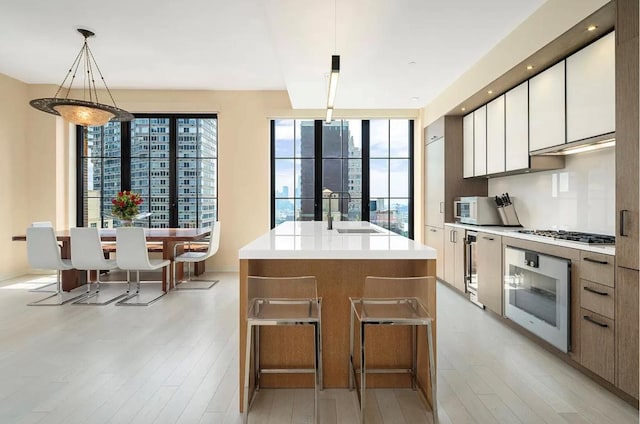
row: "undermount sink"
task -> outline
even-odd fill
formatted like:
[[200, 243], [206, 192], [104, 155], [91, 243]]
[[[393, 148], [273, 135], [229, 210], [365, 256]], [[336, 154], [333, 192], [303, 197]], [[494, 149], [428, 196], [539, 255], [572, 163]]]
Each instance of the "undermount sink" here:
[[337, 228], [336, 231], [341, 234], [364, 234], [379, 233], [379, 231], [374, 229], [368, 228]]

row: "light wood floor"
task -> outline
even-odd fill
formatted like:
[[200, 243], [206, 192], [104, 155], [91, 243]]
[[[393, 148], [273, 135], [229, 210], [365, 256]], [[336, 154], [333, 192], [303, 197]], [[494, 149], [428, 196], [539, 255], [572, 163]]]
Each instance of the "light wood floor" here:
[[[149, 307], [83, 306], [27, 307], [26, 303], [44, 296], [12, 285], [43, 277], [34, 276], [0, 282], [0, 424], [145, 423], [239, 423], [238, 404], [238, 274], [214, 274], [221, 282], [208, 291], [174, 292]], [[610, 424], [638, 423], [638, 411], [513, 330], [453, 293], [448, 287], [438, 286], [438, 394], [441, 423], [575, 423]], [[250, 423], [311, 423], [313, 401], [312, 390], [262, 390], [252, 408]], [[427, 416], [410, 390], [378, 390], [370, 392], [366, 419], [372, 423], [415, 423]], [[320, 396], [321, 423], [356, 423], [358, 418], [354, 395], [346, 390], [326, 389]]]

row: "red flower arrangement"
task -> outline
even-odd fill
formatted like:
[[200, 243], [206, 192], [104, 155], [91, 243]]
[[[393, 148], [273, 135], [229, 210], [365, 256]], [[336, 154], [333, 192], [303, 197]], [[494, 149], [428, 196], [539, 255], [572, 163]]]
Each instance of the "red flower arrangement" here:
[[139, 193], [128, 191], [122, 191], [111, 201], [112, 205], [112, 215], [113, 215], [123, 220], [132, 220], [139, 212], [138, 206], [144, 202]]

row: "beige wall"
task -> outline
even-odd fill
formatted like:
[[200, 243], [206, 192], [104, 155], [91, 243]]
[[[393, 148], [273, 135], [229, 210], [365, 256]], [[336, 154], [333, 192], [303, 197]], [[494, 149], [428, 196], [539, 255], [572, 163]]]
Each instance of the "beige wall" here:
[[14, 276], [26, 267], [26, 254], [23, 243], [11, 241], [11, 236], [17, 233], [23, 232], [29, 219], [29, 187], [28, 183], [30, 170], [28, 145], [25, 131], [28, 121], [28, 89], [26, 84], [0, 74], [0, 91], [2, 98], [0, 105], [0, 148], [3, 153], [0, 158], [0, 237], [0, 280]]
[[549, 43], [588, 16], [609, 2], [609, 0], [547, 0], [540, 8], [492, 49], [458, 79], [431, 102], [422, 109], [422, 119], [425, 126], [448, 113], [455, 107], [515, 66]]

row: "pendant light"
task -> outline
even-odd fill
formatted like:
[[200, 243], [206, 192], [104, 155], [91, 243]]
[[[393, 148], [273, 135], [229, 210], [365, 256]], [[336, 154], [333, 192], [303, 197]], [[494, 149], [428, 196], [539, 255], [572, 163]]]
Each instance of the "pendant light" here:
[[[337, 90], [338, 79], [340, 70], [340, 56], [335, 54], [331, 58], [331, 71], [329, 77], [329, 83], [326, 114], [325, 121], [327, 123], [331, 123], [333, 113], [335, 98]], [[337, 6], [336, 4], [337, 0], [334, 0], [334, 54], [336, 50], [337, 38], [336, 32], [337, 33], [336, 13]]]
[[[72, 123], [83, 126], [101, 126], [110, 121], [130, 121], [134, 118], [132, 114], [122, 109], [118, 108], [90, 49], [87, 42], [88, 38], [95, 35], [92, 31], [81, 28], [76, 30], [84, 37], [84, 43], [61, 84], [52, 98], [41, 98], [30, 101], [31, 106], [41, 111], [60, 116]], [[83, 68], [83, 100], [70, 98], [69, 95], [81, 64]], [[99, 75], [110, 98], [112, 105], [100, 103], [95, 82], [95, 71]], [[68, 79], [70, 85], [64, 87]]]

